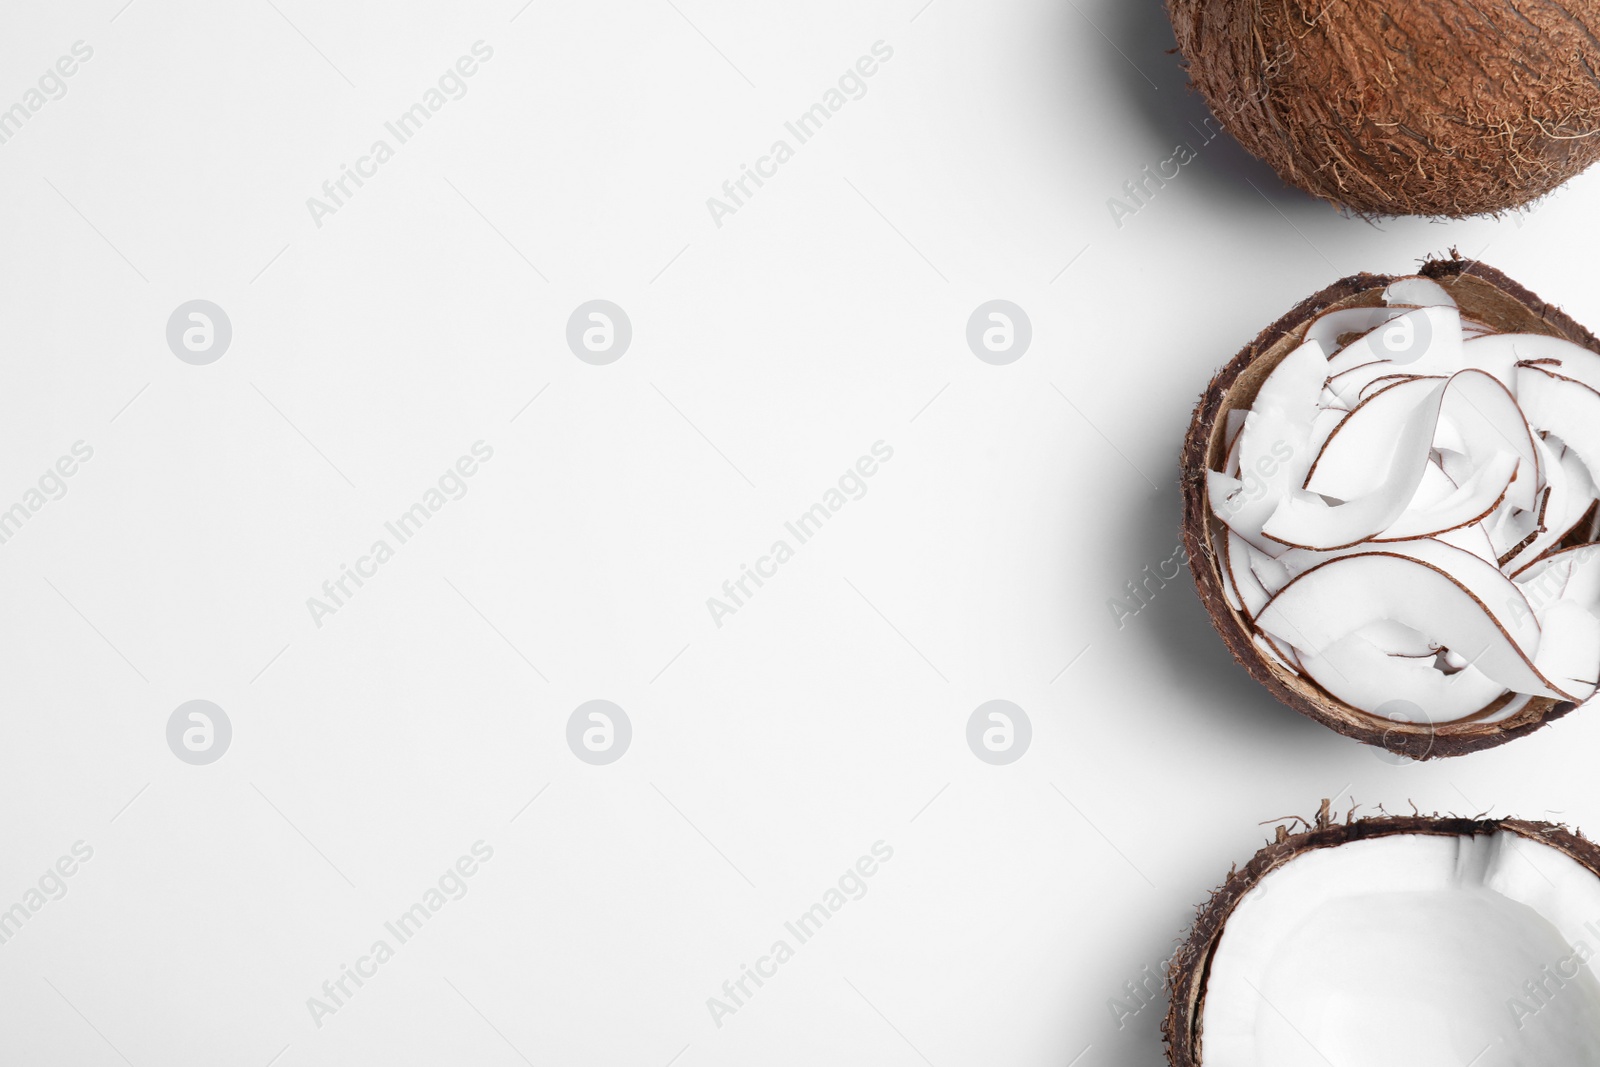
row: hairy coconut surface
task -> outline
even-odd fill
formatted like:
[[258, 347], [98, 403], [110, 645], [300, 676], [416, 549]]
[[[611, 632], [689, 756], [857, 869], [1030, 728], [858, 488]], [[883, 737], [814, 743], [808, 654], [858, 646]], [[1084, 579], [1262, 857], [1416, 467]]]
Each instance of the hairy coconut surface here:
[[[1228, 922], [1246, 896], [1273, 872], [1310, 853], [1359, 842], [1408, 835], [1478, 838], [1507, 833], [1556, 850], [1600, 879], [1600, 848], [1580, 834], [1552, 823], [1511, 819], [1485, 819], [1412, 815], [1353, 819], [1353, 813], [1340, 823], [1330, 816], [1328, 800], [1324, 800], [1316, 818], [1307, 824], [1304, 832], [1291, 834], [1283, 824], [1277, 827], [1276, 840], [1259, 851], [1244, 868], [1231, 870], [1227, 880], [1200, 909], [1185, 941], [1167, 964], [1169, 1007], [1162, 1026], [1171, 1067], [1201, 1067], [1203, 1060], [1203, 1014], [1212, 964]], [[1405, 1025], [1405, 1019], [1374, 1020]], [[1374, 975], [1372, 981], [1381, 982], [1384, 976]]]
[[1546, 194], [1600, 158], [1600, 0], [1168, 0], [1169, 11], [1190, 77], [1224, 127], [1289, 183], [1363, 215], [1467, 216], [1501, 212]]
[[[1209, 383], [1195, 410], [1182, 455], [1183, 535], [1199, 595], [1217, 631], [1236, 660], [1281, 702], [1342, 734], [1420, 761], [1491, 748], [1533, 731], [1574, 709], [1573, 703], [1536, 698], [1515, 714], [1498, 722], [1464, 721], [1437, 724], [1396, 722], [1355, 707], [1336, 698], [1300, 674], [1265, 655], [1253, 642], [1253, 627], [1226, 598], [1219, 545], [1226, 532], [1208, 501], [1206, 472], [1223, 467], [1228, 412], [1249, 409], [1267, 375], [1301, 343], [1311, 320], [1327, 309], [1381, 306], [1383, 290], [1396, 279], [1386, 275], [1360, 274], [1339, 281], [1302, 302], [1243, 348]], [[1456, 257], [1428, 262], [1420, 273], [1442, 284], [1459, 305], [1462, 313], [1503, 333], [1545, 334], [1566, 339], [1600, 353], [1600, 340], [1554, 306], [1548, 304], [1492, 267]]]

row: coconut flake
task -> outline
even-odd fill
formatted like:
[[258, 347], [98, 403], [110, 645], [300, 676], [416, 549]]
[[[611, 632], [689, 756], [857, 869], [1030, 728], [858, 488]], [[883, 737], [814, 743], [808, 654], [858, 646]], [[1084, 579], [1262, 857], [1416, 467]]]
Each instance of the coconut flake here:
[[1362, 307], [1325, 311], [1310, 322], [1305, 335], [1306, 342], [1318, 342], [1330, 356], [1343, 347], [1340, 342], [1342, 338], [1364, 335], [1405, 313], [1409, 309], [1389, 307]]
[[1383, 296], [1388, 305], [1398, 305], [1457, 307], [1456, 301], [1437, 281], [1421, 276], [1408, 276], [1396, 280], [1385, 289]]
[[1322, 655], [1335, 643], [1365, 625], [1390, 619], [1423, 633], [1429, 639], [1464, 656], [1465, 660], [1509, 690], [1559, 699], [1574, 699], [1538, 670], [1534, 661], [1542, 642], [1539, 622], [1521, 589], [1491, 565], [1466, 552], [1435, 541], [1418, 541], [1334, 558], [1299, 575], [1270, 601], [1256, 617], [1256, 625], [1305, 654]]
[[1384, 292], [1388, 306], [1331, 310], [1311, 320], [1302, 343], [1265, 378], [1249, 413], [1226, 424], [1226, 469], [1207, 474], [1212, 510], [1228, 529], [1224, 575], [1228, 601], [1253, 627], [1258, 647], [1348, 704], [1375, 714], [1397, 700], [1418, 706], [1433, 723], [1514, 715], [1533, 697], [1581, 702], [1593, 696], [1600, 681], [1600, 546], [1587, 553], [1561, 547], [1600, 529], [1600, 355], [1560, 338], [1498, 332], [1461, 314], [1447, 290], [1429, 278], [1398, 279]]

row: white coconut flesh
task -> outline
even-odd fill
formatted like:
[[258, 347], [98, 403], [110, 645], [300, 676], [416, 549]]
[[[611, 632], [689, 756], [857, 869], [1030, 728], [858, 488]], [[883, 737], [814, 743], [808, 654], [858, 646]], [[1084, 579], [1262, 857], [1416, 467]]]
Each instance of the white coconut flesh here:
[[1208, 472], [1207, 493], [1213, 514], [1225, 527], [1217, 547], [1225, 596], [1264, 655], [1356, 709], [1398, 721], [1493, 723], [1517, 714], [1533, 698], [1584, 703], [1600, 689], [1600, 549], [1562, 548], [1600, 536], [1600, 354], [1548, 335], [1498, 333], [1462, 315], [1442, 285], [1416, 276], [1390, 284], [1382, 307], [1329, 310], [1308, 324], [1304, 341], [1265, 377], [1249, 410], [1228, 412], [1223, 469]]
[[1223, 927], [1210, 964], [1202, 1009], [1201, 1050], [1204, 1067], [1588, 1067], [1600, 1064], [1600, 877], [1551, 846], [1504, 831], [1484, 836], [1396, 834], [1303, 853], [1265, 876], [1240, 899]]

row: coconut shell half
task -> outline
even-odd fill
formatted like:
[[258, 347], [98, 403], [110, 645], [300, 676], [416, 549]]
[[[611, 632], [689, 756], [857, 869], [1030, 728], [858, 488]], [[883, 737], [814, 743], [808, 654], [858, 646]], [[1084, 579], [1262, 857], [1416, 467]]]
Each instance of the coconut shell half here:
[[1211, 966], [1226, 927], [1242, 900], [1269, 874], [1310, 853], [1371, 839], [1405, 835], [1473, 838], [1507, 832], [1557, 850], [1600, 879], [1600, 848], [1582, 835], [1557, 824], [1536, 821], [1427, 816], [1387, 816], [1339, 822], [1329, 816], [1329, 802], [1324, 799], [1320, 813], [1301, 833], [1291, 834], [1280, 824], [1275, 841], [1260, 850], [1242, 869], [1233, 869], [1226, 881], [1200, 909], [1185, 941], [1167, 964], [1167, 988], [1171, 1000], [1162, 1027], [1171, 1067], [1203, 1067], [1202, 1021]]
[[[1181, 458], [1182, 533], [1200, 598], [1227, 648], [1252, 677], [1287, 706], [1348, 737], [1417, 760], [1459, 755], [1496, 746], [1531, 732], [1575, 709], [1573, 703], [1536, 698], [1515, 714], [1499, 722], [1404, 723], [1377, 716], [1339, 700], [1302, 675], [1268, 658], [1254, 645], [1249, 622], [1227, 602], [1219, 546], [1226, 529], [1214, 516], [1208, 497], [1206, 471], [1222, 469], [1225, 458], [1227, 416], [1233, 409], [1248, 410], [1267, 376], [1300, 345], [1311, 321], [1327, 309], [1381, 306], [1383, 291], [1396, 277], [1364, 273], [1344, 278], [1297, 305], [1253, 340], [1216, 374], [1197, 403]], [[1600, 340], [1571, 318], [1492, 267], [1455, 256], [1428, 262], [1419, 272], [1444, 286], [1466, 315], [1502, 333], [1533, 333], [1560, 337], [1600, 353]]]

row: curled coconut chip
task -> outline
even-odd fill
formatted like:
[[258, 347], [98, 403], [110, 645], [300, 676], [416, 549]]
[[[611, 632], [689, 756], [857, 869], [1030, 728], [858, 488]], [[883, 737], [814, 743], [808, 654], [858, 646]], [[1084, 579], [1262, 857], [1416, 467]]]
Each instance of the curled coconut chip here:
[[1551, 823], [1412, 815], [1335, 821], [1325, 800], [1317, 817], [1296, 834], [1279, 824], [1276, 839], [1230, 877], [1200, 910], [1190, 934], [1168, 965], [1169, 1011], [1162, 1026], [1172, 1067], [1326, 1067], [1330, 1063], [1372, 1067], [1517, 1067], [1534, 1064], [1570, 1067], [1600, 1064], [1600, 849], [1581, 835]]
[[1417, 758], [1452, 755], [1502, 743], [1590, 700], [1600, 685], [1600, 443], [1600, 345], [1588, 332], [1493, 269], [1456, 260], [1430, 262], [1417, 277], [1350, 277], [1300, 305], [1218, 373], [1197, 409], [1184, 454], [1185, 537], [1203, 601], [1235, 657], [1284, 702], [1348, 735]]

